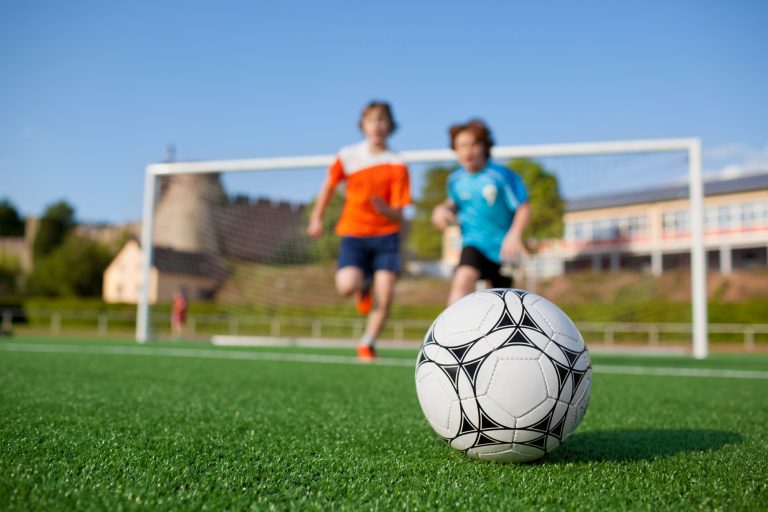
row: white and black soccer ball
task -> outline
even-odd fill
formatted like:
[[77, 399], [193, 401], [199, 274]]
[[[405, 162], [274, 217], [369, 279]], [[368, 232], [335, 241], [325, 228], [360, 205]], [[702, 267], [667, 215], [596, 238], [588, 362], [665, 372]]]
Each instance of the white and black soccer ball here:
[[416, 367], [416, 385], [419, 402], [430, 425], [450, 446], [465, 453], [470, 457], [501, 462], [523, 462], [535, 460], [556, 448], [574, 432], [584, 415], [590, 398], [592, 370], [590, 357], [583, 339], [574, 324], [560, 308], [538, 295], [518, 289], [493, 289], [473, 293], [452, 304], [438, 316], [427, 333], [418, 356]]

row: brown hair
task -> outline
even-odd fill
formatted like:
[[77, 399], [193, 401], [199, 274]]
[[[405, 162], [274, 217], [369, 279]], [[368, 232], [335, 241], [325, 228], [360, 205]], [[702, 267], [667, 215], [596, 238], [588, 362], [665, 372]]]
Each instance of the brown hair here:
[[481, 142], [485, 148], [485, 157], [490, 158], [492, 146], [495, 144], [490, 130], [483, 120], [477, 119], [472, 119], [463, 124], [459, 123], [450, 126], [449, 131], [450, 138], [451, 140], [450, 147], [455, 150], [455, 140], [459, 133], [464, 131], [468, 131], [472, 133], [477, 141]]
[[390, 125], [390, 135], [394, 133], [397, 128], [397, 124], [394, 118], [391, 106], [387, 102], [374, 100], [367, 103], [362, 110], [358, 125], [362, 131], [362, 122], [364, 117], [370, 112], [377, 109], [381, 110], [385, 114], [389, 121]]

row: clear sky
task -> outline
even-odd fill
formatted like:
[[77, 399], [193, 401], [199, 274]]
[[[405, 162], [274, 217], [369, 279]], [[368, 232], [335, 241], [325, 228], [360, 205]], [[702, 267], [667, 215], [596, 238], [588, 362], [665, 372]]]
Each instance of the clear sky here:
[[759, 1], [521, 2], [426, 2], [393, 0], [388, 2], [78, 1], [0, 0], [0, 198], [9, 198], [24, 215], [40, 215], [49, 203], [64, 198], [74, 206], [79, 220], [119, 222], [140, 218], [145, 165], [163, 160], [166, 144], [174, 143], [179, 160], [327, 154], [359, 139], [356, 123], [360, 107], [372, 97], [392, 101], [401, 128], [392, 141], [397, 150], [445, 148], [447, 125], [478, 115], [488, 120], [500, 145], [680, 137], [702, 137], [707, 171], [768, 169], [768, 1]]

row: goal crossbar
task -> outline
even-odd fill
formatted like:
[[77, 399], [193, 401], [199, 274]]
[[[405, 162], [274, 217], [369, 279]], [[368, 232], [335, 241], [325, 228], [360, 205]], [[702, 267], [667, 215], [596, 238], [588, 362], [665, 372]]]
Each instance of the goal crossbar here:
[[[505, 159], [530, 156], [539, 157], [573, 156], [595, 154], [640, 153], [674, 151], [688, 151], [699, 139], [669, 139], [553, 144], [509, 146], [497, 146], [492, 148], [492, 156], [497, 159]], [[229, 172], [290, 169], [306, 169], [327, 168], [334, 161], [335, 155], [315, 155], [313, 156], [256, 158], [250, 159], [190, 161], [149, 164], [146, 169], [147, 175], [167, 175], [185, 173]], [[454, 151], [449, 149], [402, 151], [397, 153], [403, 161], [410, 164], [417, 163], [422, 164], [454, 162], [456, 158]]]

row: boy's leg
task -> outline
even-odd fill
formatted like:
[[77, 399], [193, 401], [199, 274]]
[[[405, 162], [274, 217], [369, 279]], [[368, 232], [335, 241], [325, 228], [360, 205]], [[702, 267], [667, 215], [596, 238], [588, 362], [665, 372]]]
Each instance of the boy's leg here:
[[364, 287], [365, 281], [364, 272], [362, 268], [355, 266], [345, 266], [337, 270], [335, 276], [335, 282], [338, 293], [343, 296], [349, 296], [355, 292], [360, 290]]
[[467, 265], [461, 265], [455, 269], [453, 277], [448, 301], [449, 305], [452, 304], [463, 297], [475, 291], [477, 281], [480, 279], [480, 271], [475, 267]]
[[336, 273], [336, 288], [341, 295], [346, 296], [354, 294], [356, 306], [359, 312], [364, 315], [371, 310], [371, 299], [369, 291], [372, 273], [371, 264], [371, 256], [369, 246], [369, 241], [363, 238], [351, 237], [342, 237], [339, 251], [338, 264], [338, 269]]
[[501, 267], [500, 265], [492, 271], [488, 277], [490, 283], [492, 288], [514, 288], [514, 280], [512, 277], [501, 275]]
[[389, 315], [394, 294], [394, 288], [400, 269], [399, 237], [398, 233], [370, 239], [368, 244], [371, 256], [371, 267], [373, 271], [373, 282], [371, 291], [374, 299], [375, 305], [368, 314], [365, 333], [360, 341], [358, 352], [361, 359], [365, 360], [375, 357], [375, 343]]
[[372, 308], [367, 317], [365, 332], [360, 341], [358, 352], [360, 359], [367, 360], [375, 357], [375, 344], [389, 315], [394, 295], [394, 290], [397, 277], [397, 273], [389, 270], [377, 270], [374, 274], [372, 289], [372, 293], [375, 301], [375, 307]]
[[479, 279], [483, 278], [483, 271], [489, 260], [484, 256], [480, 250], [472, 246], [467, 246], [462, 248], [459, 263], [454, 273], [448, 300], [448, 305], [452, 304], [460, 299], [476, 290], [476, 285]]
[[387, 270], [379, 270], [374, 273], [374, 277], [372, 291], [375, 301], [375, 306], [368, 315], [366, 326], [365, 334], [372, 338], [367, 344], [373, 344], [378, 337], [389, 314], [391, 308], [397, 276], [395, 272]]

